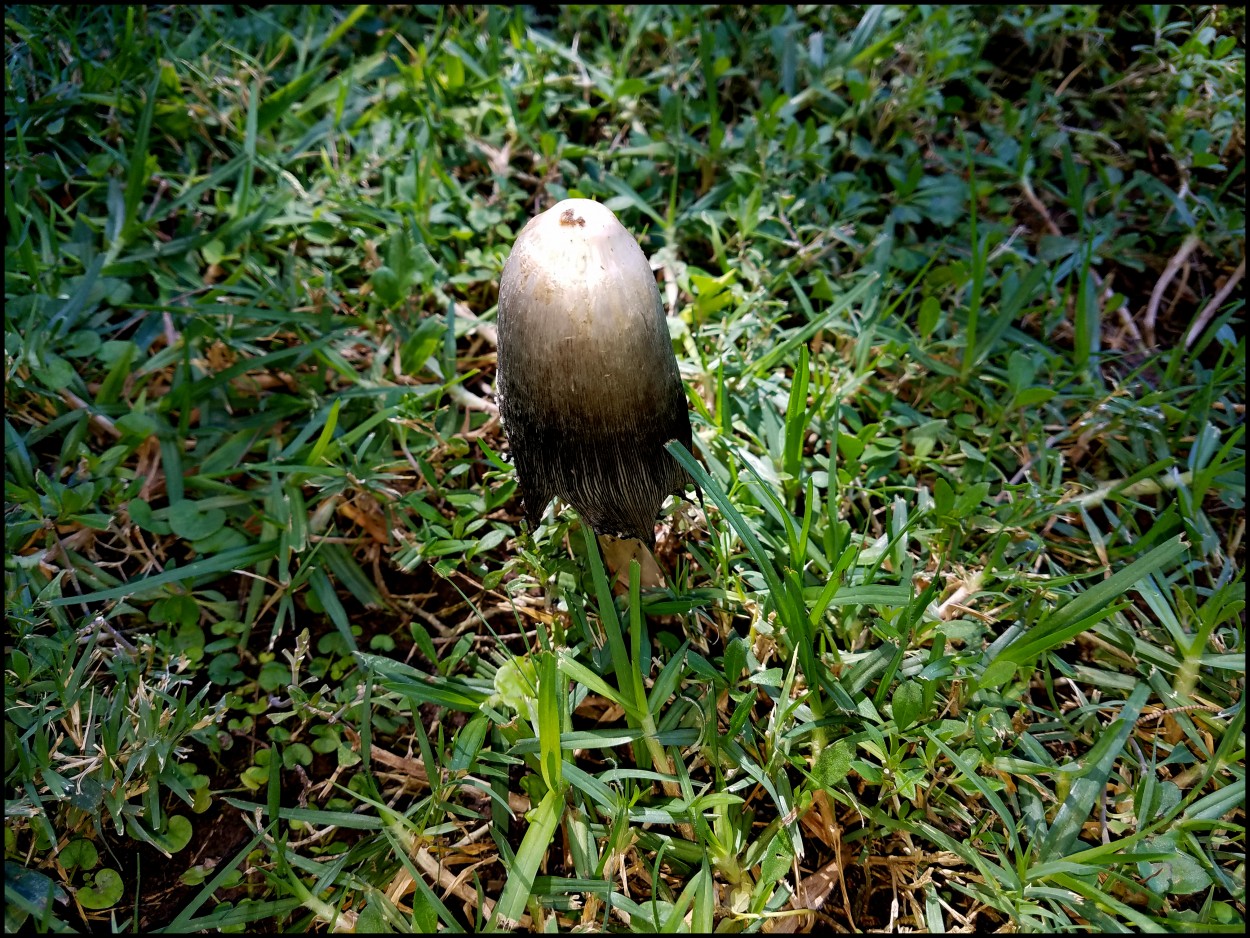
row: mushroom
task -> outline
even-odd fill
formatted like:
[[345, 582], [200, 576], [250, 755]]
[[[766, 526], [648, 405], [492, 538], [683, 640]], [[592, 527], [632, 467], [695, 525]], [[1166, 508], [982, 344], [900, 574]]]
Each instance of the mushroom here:
[[654, 548], [656, 518], [667, 495], [682, 491], [691, 479], [663, 446], [674, 438], [691, 448], [689, 413], [660, 296], [650, 265], [635, 239], [607, 207], [587, 199], [567, 199], [531, 219], [519, 235], [504, 266], [499, 288], [497, 394], [530, 525], [536, 526], [553, 495], [569, 503], [596, 534], [637, 539]]

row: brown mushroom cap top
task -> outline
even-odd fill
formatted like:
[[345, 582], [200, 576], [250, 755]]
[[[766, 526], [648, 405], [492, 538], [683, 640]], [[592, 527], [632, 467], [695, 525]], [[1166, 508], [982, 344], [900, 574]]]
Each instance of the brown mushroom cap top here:
[[604, 205], [585, 199], [569, 199], [530, 220], [516, 240], [500, 280], [498, 321], [499, 343], [498, 395], [530, 522], [535, 525], [553, 494], [561, 496], [598, 532], [639, 538], [650, 546], [654, 540], [654, 522], [665, 497], [685, 485], [687, 475], [662, 447], [674, 437], [690, 447], [691, 437], [688, 410], [658, 289], [648, 261], [632, 235]]

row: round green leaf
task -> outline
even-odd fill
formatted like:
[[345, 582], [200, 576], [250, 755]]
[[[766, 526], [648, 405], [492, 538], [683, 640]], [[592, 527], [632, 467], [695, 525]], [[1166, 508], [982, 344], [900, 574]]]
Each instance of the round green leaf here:
[[108, 367], [124, 356], [132, 356], [138, 352], [138, 348], [133, 342], [126, 340], [110, 340], [102, 343], [101, 347], [96, 352], [96, 358]]
[[176, 853], [183, 849], [190, 841], [193, 831], [191, 823], [184, 815], [174, 815], [169, 817], [166, 831], [156, 835], [154, 839], [159, 847], [171, 854]]
[[183, 626], [196, 625], [201, 609], [192, 596], [181, 594], [164, 598], [154, 603], [149, 612], [149, 617], [152, 622], [158, 624], [168, 623]]
[[205, 642], [204, 630], [195, 621], [189, 622], [180, 619], [181, 627], [177, 632], [172, 641], [172, 651], [193, 653], [193, 658], [198, 661], [198, 656], [202, 655]]
[[159, 427], [158, 421], [148, 413], [132, 412], [119, 417], [115, 424], [125, 435], [139, 439], [145, 439], [156, 432]]
[[831, 789], [840, 784], [849, 773], [853, 754], [851, 745], [844, 740], [837, 740], [831, 745], [822, 750], [813, 769], [813, 776], [822, 788]]
[[95, 874], [94, 881], [94, 886], [85, 886], [78, 888], [77, 897], [80, 903], [84, 908], [96, 910], [108, 909], [118, 902], [124, 891], [124, 884], [120, 875], [117, 871], [111, 868], [104, 868]]
[[197, 553], [205, 555], [219, 553], [234, 548], [247, 546], [249, 542], [248, 538], [240, 531], [232, 527], [222, 527], [207, 538], [196, 540], [193, 545]]
[[386, 304], [392, 305], [398, 302], [401, 297], [401, 286], [398, 276], [389, 266], [383, 266], [375, 270], [371, 278], [371, 282], [378, 297]]
[[158, 535], [167, 535], [171, 532], [168, 523], [163, 520], [157, 520], [148, 502], [139, 498], [132, 498], [127, 505], [127, 511], [132, 522], [146, 532]]
[[239, 663], [239, 656], [234, 653], [219, 653], [213, 657], [209, 664], [208, 673], [210, 681], [219, 684], [230, 684], [243, 679], [242, 672], [238, 671], [235, 666]]
[[83, 330], [72, 333], [66, 344], [64, 350], [66, 355], [72, 357], [85, 357], [93, 354], [102, 346], [102, 340], [97, 332]]
[[978, 685], [982, 688], [995, 688], [1014, 679], [1017, 667], [1017, 663], [1003, 658], [999, 658], [991, 662], [985, 670], [978, 681]]
[[357, 933], [365, 933], [380, 934], [394, 932], [384, 916], [375, 897], [370, 896], [365, 907], [358, 915], [355, 929]]
[[99, 858], [97, 850], [93, 843], [84, 839], [75, 839], [67, 844], [60, 852], [58, 858], [63, 866], [68, 869], [79, 868], [86, 870], [92, 869], [97, 865]]
[[201, 251], [205, 262], [211, 265], [220, 264], [225, 254], [225, 245], [218, 239], [214, 239], [202, 246]]
[[218, 508], [203, 508], [192, 500], [183, 499], [170, 505], [168, 514], [171, 531], [178, 537], [193, 541], [205, 538], [219, 530], [225, 524], [226, 518], [225, 512]]
[[266, 766], [250, 766], [240, 775], [240, 780], [245, 787], [252, 791], [257, 791], [268, 782], [269, 774], [269, 768]]
[[42, 367], [37, 376], [41, 384], [50, 390], [57, 391], [69, 386], [75, 375], [75, 371], [72, 365], [63, 358], [54, 354], [48, 353]]
[[307, 766], [311, 765], [313, 758], [312, 750], [307, 745], [300, 743], [294, 743], [285, 748], [282, 752], [284, 766], [292, 769], [296, 764]]
[[191, 867], [182, 874], [179, 879], [184, 885], [193, 886], [199, 885], [207, 879], [212, 871], [211, 867], [203, 864], [198, 864]]
[[258, 680], [261, 689], [267, 692], [272, 692], [289, 683], [291, 678], [291, 668], [286, 662], [272, 661], [262, 665]]
[[901, 683], [895, 690], [892, 698], [893, 714], [896, 726], [900, 731], [913, 725], [921, 714], [923, 703], [923, 689], [919, 682], [909, 680]]
[[207, 788], [198, 788], [193, 793], [193, 802], [192, 809], [194, 813], [201, 814], [208, 810], [211, 805], [211, 794]]
[[1160, 895], [1189, 895], [1210, 886], [1211, 879], [1200, 862], [1182, 848], [1178, 832], [1173, 831], [1148, 840], [1142, 845], [1146, 850], [1167, 855], [1167, 859], [1153, 862], [1139, 862], [1138, 871], [1151, 890]]

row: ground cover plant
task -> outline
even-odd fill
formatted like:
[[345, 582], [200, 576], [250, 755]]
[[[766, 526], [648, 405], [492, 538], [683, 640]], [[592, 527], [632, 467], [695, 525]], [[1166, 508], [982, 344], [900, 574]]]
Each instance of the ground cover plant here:
[[[7, 7], [5, 23], [5, 928], [55, 931], [387, 931], [1183, 930], [1245, 931], [1244, 13], [1223, 7], [334, 8]], [[702, 485], [705, 505], [670, 502], [659, 534], [665, 590], [611, 584], [594, 538], [561, 506], [527, 529], [493, 400], [496, 283], [511, 242], [529, 216], [570, 195], [603, 200], [638, 237], [658, 276], [694, 421], [694, 450], [672, 449]]]

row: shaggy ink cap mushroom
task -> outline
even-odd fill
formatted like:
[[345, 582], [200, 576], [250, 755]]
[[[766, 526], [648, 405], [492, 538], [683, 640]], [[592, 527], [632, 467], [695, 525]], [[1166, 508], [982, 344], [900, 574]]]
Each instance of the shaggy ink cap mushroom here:
[[663, 446], [673, 438], [691, 448], [689, 413], [655, 276], [637, 241], [608, 208], [588, 199], [567, 199], [533, 218], [518, 235], [499, 281], [497, 395], [524, 499], [527, 521], [535, 527], [552, 496], [560, 496], [598, 533], [637, 538], [654, 547], [654, 523], [666, 496], [683, 490], [690, 478]]

